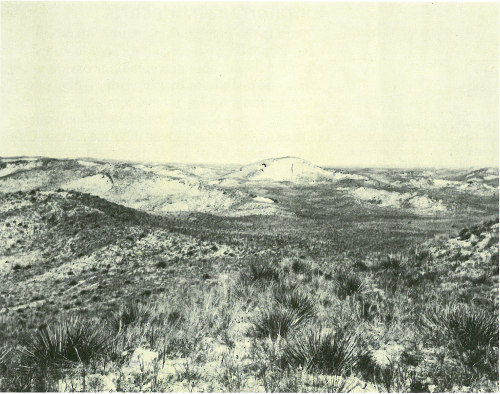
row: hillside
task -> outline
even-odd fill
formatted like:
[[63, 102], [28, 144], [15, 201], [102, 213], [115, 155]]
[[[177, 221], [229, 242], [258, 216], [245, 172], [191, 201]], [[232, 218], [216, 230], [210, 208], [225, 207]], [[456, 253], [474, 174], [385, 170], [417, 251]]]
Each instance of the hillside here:
[[[243, 266], [229, 265], [239, 259], [243, 251], [217, 243], [211, 243], [166, 230], [148, 216], [82, 193], [31, 193], [27, 204], [23, 194], [9, 195], [1, 204], [9, 245], [2, 253], [13, 261], [3, 261], [2, 282], [7, 285], [1, 296], [8, 307], [1, 310], [4, 347], [0, 347], [0, 367], [7, 371], [0, 383], [4, 390], [25, 390], [32, 381], [35, 389], [63, 391], [299, 391], [410, 392], [433, 391], [495, 391], [498, 385], [498, 220], [462, 230], [457, 237], [428, 241], [403, 253], [382, 255], [361, 260], [339, 260], [335, 266], [324, 265], [308, 257], [274, 257], [264, 261], [255, 256]], [[84, 323], [93, 334], [114, 342], [81, 366], [71, 366], [48, 375], [35, 369], [17, 370], [8, 363], [32, 363], [20, 344], [31, 343], [8, 328], [33, 329], [41, 320], [49, 323], [37, 329], [41, 333], [55, 328], [53, 318], [83, 316], [88, 320], [67, 320], [71, 331]], [[313, 347], [322, 339], [325, 355], [318, 358]], [[23, 205], [29, 214], [20, 219], [14, 212]], [[336, 359], [332, 351], [348, 352], [348, 358]], [[29, 379], [45, 374], [42, 384]], [[327, 341], [334, 332], [339, 345]], [[26, 261], [26, 249], [36, 251]], [[22, 374], [24, 380], [15, 381], [15, 373]], [[309, 364], [303, 364], [302, 358], [313, 357]], [[335, 346], [344, 346], [346, 350], [335, 350]]]
[[314, 165], [307, 161], [296, 157], [283, 157], [281, 158], [273, 158], [250, 164], [242, 167], [237, 171], [235, 171], [225, 176], [224, 179], [236, 179], [246, 181], [261, 181], [284, 182], [290, 182], [295, 183], [308, 182], [332, 179], [333, 175], [332, 173]]
[[[299, 188], [309, 188], [312, 195], [318, 191], [348, 199], [359, 206], [359, 210], [374, 209], [381, 212], [389, 211], [429, 216], [441, 216], [447, 213], [473, 209], [484, 204], [496, 204], [498, 193], [498, 169], [444, 170], [350, 169], [323, 169], [299, 158], [289, 157], [270, 159], [244, 166], [234, 170], [234, 166], [220, 166], [173, 164], [152, 164], [130, 163], [89, 159], [67, 160], [22, 157], [18, 158], [0, 159], [0, 192], [28, 191], [36, 188], [44, 191], [71, 190], [92, 194], [113, 202], [143, 211], [165, 216], [189, 212], [200, 212], [229, 217], [237, 217], [257, 215], [274, 216], [295, 216], [294, 207], [284, 203], [283, 193], [300, 194]], [[310, 195], [305, 195], [304, 204]]]
[[174, 278], [188, 281], [206, 276], [206, 280], [211, 280], [210, 265], [219, 263], [229, 266], [239, 253], [233, 248], [216, 242], [207, 242], [169, 230], [164, 222], [139, 211], [112, 203], [94, 196], [77, 192], [54, 192], [32, 191], [0, 195], [0, 279], [3, 285], [0, 291], [0, 313], [11, 311], [23, 312], [27, 308], [39, 309], [43, 304], [51, 311], [70, 309], [85, 310], [92, 304], [94, 309], [101, 301], [109, 305], [130, 296], [136, 297], [138, 287], [143, 295], [160, 292]]

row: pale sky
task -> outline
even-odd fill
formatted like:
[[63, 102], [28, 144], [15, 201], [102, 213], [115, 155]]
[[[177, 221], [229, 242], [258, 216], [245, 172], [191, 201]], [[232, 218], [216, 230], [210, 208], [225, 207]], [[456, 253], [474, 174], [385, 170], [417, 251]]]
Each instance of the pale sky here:
[[0, 156], [27, 155], [109, 158], [135, 161], [245, 163], [272, 157], [298, 156], [320, 165], [345, 166], [445, 167], [498, 166], [499, 145], [499, 5], [495, 3], [398, 3], [87, 3], [1, 2], [1, 103]]

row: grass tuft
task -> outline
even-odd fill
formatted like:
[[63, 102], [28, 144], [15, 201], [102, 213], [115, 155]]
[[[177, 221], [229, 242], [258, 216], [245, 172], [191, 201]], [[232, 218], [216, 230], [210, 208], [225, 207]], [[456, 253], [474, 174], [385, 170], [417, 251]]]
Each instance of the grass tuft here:
[[361, 292], [364, 286], [363, 280], [354, 272], [349, 271], [345, 269], [338, 269], [335, 274], [336, 289], [336, 293], [339, 299], [343, 300], [349, 296], [355, 295]]
[[469, 350], [474, 350], [480, 347], [490, 346], [494, 346], [498, 347], [499, 340], [498, 339], [499, 334], [498, 319], [496, 315], [483, 310], [464, 305], [452, 306], [440, 307], [427, 310], [422, 317], [422, 323], [424, 327], [440, 338], [451, 339], [456, 347], [460, 350], [464, 351]]
[[361, 355], [357, 347], [355, 335], [345, 330], [340, 329], [335, 332], [323, 333], [319, 330], [311, 330], [305, 334], [298, 337], [294, 340], [287, 343], [284, 348], [282, 361], [287, 366], [296, 368], [301, 367], [309, 371], [326, 374], [341, 375], [345, 376], [349, 375], [360, 359]]
[[270, 338], [274, 340], [278, 337], [285, 337], [294, 329], [309, 320], [312, 316], [306, 313], [286, 307], [278, 303], [262, 310], [253, 321], [253, 326], [250, 334], [257, 338]]
[[145, 322], [150, 316], [150, 312], [148, 308], [142, 304], [138, 302], [129, 302], [121, 305], [118, 311], [111, 314], [108, 320], [113, 330], [117, 333], [121, 332], [129, 326], [134, 323], [141, 322]]

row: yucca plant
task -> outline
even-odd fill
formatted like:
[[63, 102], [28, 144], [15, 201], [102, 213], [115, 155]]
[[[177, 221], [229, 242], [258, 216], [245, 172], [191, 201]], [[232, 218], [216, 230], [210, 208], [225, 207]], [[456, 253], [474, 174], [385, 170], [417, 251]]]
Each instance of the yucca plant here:
[[363, 290], [364, 283], [360, 276], [354, 272], [351, 272], [345, 269], [340, 269], [335, 272], [336, 289], [336, 293], [339, 299], [343, 300], [349, 296], [355, 295], [359, 293]]
[[463, 351], [474, 350], [480, 347], [490, 346], [494, 346], [498, 347], [498, 337], [499, 333], [498, 320], [498, 316], [492, 313], [465, 305], [458, 305], [454, 306], [438, 307], [427, 310], [423, 315], [421, 322], [426, 329], [432, 332], [434, 337], [450, 339], [458, 349]]
[[0, 350], [0, 390], [2, 386], [2, 377], [8, 369], [8, 359], [7, 359], [11, 349], [6, 346], [3, 346]]
[[277, 302], [278, 303], [286, 308], [292, 309], [297, 312], [300, 316], [304, 316], [305, 319], [311, 319], [316, 316], [316, 312], [314, 304], [310, 297], [299, 290], [295, 287], [291, 288], [287, 288], [282, 286], [279, 286], [274, 289], [274, 297]]
[[278, 336], [282, 337], [286, 337], [288, 333], [311, 318], [311, 316], [302, 312], [289, 308], [279, 304], [275, 304], [262, 310], [253, 321], [253, 326], [251, 332], [252, 335], [258, 338], [264, 338], [268, 337], [275, 340]]
[[[92, 361], [103, 356], [108, 348], [109, 336], [96, 324], [78, 317], [59, 322], [51, 326], [43, 325], [35, 332], [23, 339], [20, 351], [20, 367], [40, 382], [50, 376], [59, 376], [63, 371], [73, 367], [79, 363], [87, 365]], [[47, 388], [43, 384], [37, 388], [42, 389]]]
[[35, 332], [23, 340], [23, 345], [21, 350], [23, 366], [29, 368], [41, 364], [49, 367], [64, 368], [76, 363], [80, 363], [89, 364], [92, 360], [101, 356], [107, 347], [109, 338], [107, 334], [103, 332], [102, 328], [91, 322], [85, 321], [78, 317], [65, 321], [59, 322], [52, 326], [42, 326]]
[[7, 357], [10, 352], [10, 349], [5, 346], [1, 349], [0, 350], [0, 366], [2, 366], [5, 361], [6, 361]]
[[389, 254], [384, 258], [380, 260], [377, 266], [377, 268], [390, 270], [400, 270], [406, 263], [406, 262], [403, 256], [396, 254], [390, 253], [392, 254]]
[[248, 268], [241, 273], [241, 278], [244, 282], [259, 283], [271, 282], [275, 281], [275, 282], [279, 281], [280, 275], [279, 269], [268, 262], [254, 261], [249, 264]]
[[349, 375], [360, 359], [361, 353], [358, 349], [356, 336], [352, 333], [344, 329], [340, 329], [335, 332], [324, 333], [317, 329], [312, 329], [304, 334], [289, 342], [284, 346], [282, 360], [284, 365], [292, 367], [301, 367], [306, 370], [325, 374], [336, 375]]

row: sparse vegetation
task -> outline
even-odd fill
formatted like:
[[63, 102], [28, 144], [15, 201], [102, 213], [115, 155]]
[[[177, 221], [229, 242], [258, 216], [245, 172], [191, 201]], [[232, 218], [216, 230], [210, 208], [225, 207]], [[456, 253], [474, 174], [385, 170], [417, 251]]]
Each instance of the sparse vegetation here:
[[115, 332], [119, 333], [123, 330], [128, 326], [134, 323], [144, 324], [149, 316], [150, 312], [148, 308], [144, 305], [136, 301], [130, 301], [130, 302], [122, 304], [118, 310], [110, 315], [109, 319], [109, 323], [112, 328]]
[[[239, 188], [238, 192], [268, 196], [286, 210], [287, 215], [255, 215], [228, 217], [194, 212], [184, 215], [162, 216], [114, 203], [89, 194], [52, 187], [0, 194], [0, 251], [8, 262], [1, 266], [0, 311], [0, 390], [7, 391], [51, 390], [56, 391], [265, 391], [300, 392], [395, 391], [399, 392], [442, 391], [498, 391], [498, 221], [488, 221], [470, 228], [472, 224], [496, 211], [498, 202], [489, 197], [450, 196], [447, 190], [429, 190], [431, 199], [453, 207], [448, 216], [421, 216], [412, 211], [397, 211], [382, 204], [360, 204], [349, 197], [348, 191], [332, 190], [331, 184], [305, 185], [262, 185], [259, 190]], [[129, 165], [119, 164], [109, 174], [117, 182], [137, 175]], [[57, 172], [69, 163], [46, 161], [44, 166]], [[359, 187], [361, 180], [342, 180], [341, 187]], [[238, 193], [228, 188], [225, 196]], [[83, 175], [94, 175], [88, 167]]]

